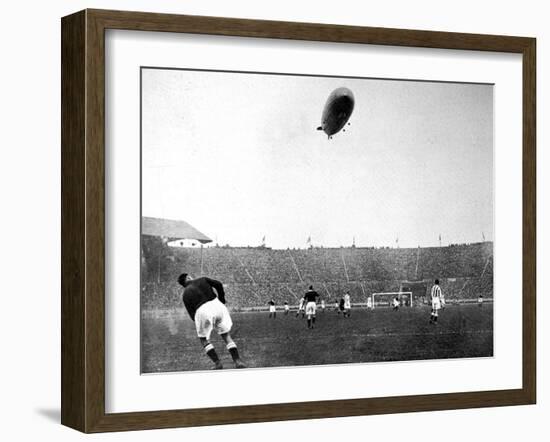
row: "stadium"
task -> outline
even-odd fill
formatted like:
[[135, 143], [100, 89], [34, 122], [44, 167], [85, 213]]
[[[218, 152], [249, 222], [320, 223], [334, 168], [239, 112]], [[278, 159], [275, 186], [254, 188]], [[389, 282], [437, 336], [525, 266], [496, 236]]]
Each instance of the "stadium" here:
[[[248, 368], [487, 357], [493, 357], [493, 229], [494, 225], [493, 86], [488, 84], [428, 82], [362, 77], [342, 77], [327, 75], [166, 69], [153, 67], [142, 69], [141, 182], [141, 373], [153, 373], [211, 369], [221, 356], [223, 368], [233, 367], [228, 345], [235, 345]], [[194, 292], [193, 306], [220, 309], [193, 322], [195, 309], [184, 308], [181, 297]], [[202, 329], [232, 322], [228, 343], [229, 331], [211, 336]], [[221, 282], [227, 309], [214, 302]], [[212, 278], [195, 280], [176, 282], [182, 274]], [[311, 313], [305, 321], [298, 307], [302, 299]]]
[[[186, 358], [185, 353], [196, 354], [198, 347], [191, 320], [186, 316], [181, 299], [182, 290], [176, 281], [177, 275], [184, 271], [195, 277], [206, 275], [223, 283], [235, 324], [235, 337], [251, 366], [313, 365], [331, 363], [492, 356], [493, 246], [493, 242], [484, 242], [433, 247], [401, 248], [350, 247], [330, 248], [320, 247], [273, 249], [264, 245], [253, 247], [207, 246], [212, 240], [187, 223], [143, 217], [141, 274], [142, 338], [142, 372], [175, 371], [205, 369], [209, 366], [203, 358]], [[313, 285], [326, 303], [326, 312], [320, 313], [313, 348], [310, 336], [304, 337], [305, 325], [294, 314], [300, 299], [309, 285]], [[448, 306], [437, 329], [430, 328], [427, 320], [429, 316], [430, 288], [438, 278]], [[352, 301], [352, 316], [344, 321], [333, 306], [348, 291]], [[280, 314], [274, 322], [266, 320], [268, 303], [273, 298]], [[403, 307], [397, 314], [389, 308], [390, 300], [397, 294]], [[367, 299], [374, 294], [382, 294], [375, 297], [374, 310], [366, 309]], [[291, 307], [291, 315], [283, 317], [282, 306], [286, 301]], [[482, 309], [477, 305], [481, 295], [484, 305]], [[292, 353], [287, 351], [289, 344], [293, 349]], [[315, 351], [316, 344], [322, 347]]]

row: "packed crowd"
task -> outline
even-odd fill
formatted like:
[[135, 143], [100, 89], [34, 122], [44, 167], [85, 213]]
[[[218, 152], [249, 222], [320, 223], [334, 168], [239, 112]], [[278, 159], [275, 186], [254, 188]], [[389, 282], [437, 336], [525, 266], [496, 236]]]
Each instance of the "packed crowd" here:
[[341, 296], [344, 291], [349, 291], [354, 302], [364, 302], [372, 293], [404, 290], [404, 281], [426, 282], [420, 287], [429, 287], [432, 280], [438, 278], [447, 299], [475, 298], [480, 294], [486, 297], [493, 297], [492, 242], [433, 248], [319, 248], [275, 250], [263, 247], [254, 248], [211, 247], [199, 249], [169, 247], [156, 238], [144, 237], [142, 244], [142, 309], [171, 308], [181, 305], [181, 289], [174, 280], [182, 270], [192, 275], [207, 275], [224, 283], [230, 305], [236, 308], [265, 306], [270, 299], [281, 305], [285, 302], [295, 306], [308, 284], [314, 285], [328, 305]]

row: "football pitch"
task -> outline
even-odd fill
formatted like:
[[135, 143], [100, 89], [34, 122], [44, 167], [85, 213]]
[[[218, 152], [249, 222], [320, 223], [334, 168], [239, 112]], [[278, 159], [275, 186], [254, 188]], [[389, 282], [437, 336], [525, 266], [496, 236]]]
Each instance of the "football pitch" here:
[[[307, 330], [307, 322], [292, 311], [287, 317], [281, 312], [277, 312], [276, 319], [268, 319], [268, 312], [235, 312], [231, 314], [234, 324], [231, 333], [247, 366], [251, 368], [411, 360], [457, 358], [488, 357], [493, 356], [493, 304], [486, 304], [481, 307], [471, 304], [459, 305], [450, 305], [440, 312], [438, 325], [429, 324], [430, 307], [400, 308], [397, 312], [385, 307], [372, 311], [361, 308], [352, 309], [351, 317], [345, 318], [334, 310], [318, 311], [315, 329]], [[212, 364], [203, 351], [195, 332], [194, 324], [185, 313], [142, 319], [141, 333], [142, 341], [141, 355], [142, 373], [154, 373], [212, 369]], [[215, 346], [225, 368], [234, 368], [231, 359], [220, 337], [213, 333], [211, 341]]]

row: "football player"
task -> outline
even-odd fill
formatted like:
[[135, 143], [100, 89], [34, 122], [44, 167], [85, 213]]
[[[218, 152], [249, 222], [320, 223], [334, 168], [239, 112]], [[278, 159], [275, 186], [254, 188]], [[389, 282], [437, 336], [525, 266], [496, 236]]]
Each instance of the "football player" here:
[[368, 297], [367, 300], [367, 309], [373, 309], [372, 298], [373, 297]]
[[289, 307], [288, 302], [285, 301], [284, 306], [284, 314], [286, 317], [289, 313], [290, 308]]
[[304, 312], [305, 306], [305, 299], [306, 298], [302, 297], [299, 302], [299, 304], [298, 309], [296, 313], [296, 317], [298, 317], [301, 313], [302, 318], [304, 318], [305, 314], [305, 310]]
[[350, 296], [349, 291], [347, 291], [344, 296], [344, 317], [350, 317], [351, 311], [351, 300]]
[[308, 290], [305, 294], [303, 299], [306, 301], [306, 306], [305, 308], [306, 312], [308, 329], [313, 329], [314, 327], [316, 316], [316, 302], [320, 295], [314, 290], [313, 291], [313, 286], [310, 285]]
[[436, 279], [433, 286], [431, 290], [431, 298], [432, 308], [430, 322], [432, 324], [436, 324], [438, 319], [438, 313], [444, 303], [442, 291], [438, 279]]
[[195, 322], [196, 332], [206, 354], [214, 364], [214, 369], [222, 369], [223, 367], [214, 347], [209, 340], [213, 329], [219, 334], [225, 343], [226, 347], [232, 358], [236, 368], [242, 368], [246, 367], [240, 358], [237, 346], [231, 337], [230, 333], [232, 322], [229, 312], [225, 304], [226, 300], [223, 286], [221, 282], [210, 278], [204, 277], [193, 279], [183, 272], [178, 278], [178, 283], [184, 288], [182, 298], [185, 307], [191, 319]]
[[269, 318], [276, 318], [276, 308], [275, 303], [273, 299], [271, 299], [268, 304], [269, 306]]
[[393, 299], [392, 303], [394, 312], [395, 310], [396, 312], [399, 308], [400, 304], [399, 298], [397, 296]]

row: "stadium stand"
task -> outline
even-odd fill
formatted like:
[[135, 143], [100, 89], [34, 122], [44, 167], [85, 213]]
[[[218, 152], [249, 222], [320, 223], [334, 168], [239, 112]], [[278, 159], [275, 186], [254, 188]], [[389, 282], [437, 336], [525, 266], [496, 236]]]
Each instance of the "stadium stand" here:
[[147, 309], [163, 309], [181, 305], [181, 287], [174, 281], [180, 273], [184, 271], [194, 276], [207, 275], [224, 283], [230, 305], [235, 308], [264, 307], [272, 297], [279, 306], [286, 302], [294, 306], [309, 284], [313, 284], [329, 306], [348, 289], [353, 302], [364, 302], [372, 293], [398, 291], [414, 285], [414, 298], [427, 297], [427, 292], [437, 277], [447, 300], [474, 299], [480, 294], [487, 298], [493, 298], [493, 243], [489, 242], [422, 248], [365, 248], [357, 247], [335, 248], [320, 248], [275, 250], [267, 247], [220, 247], [186, 248], [169, 247], [160, 237], [142, 235], [142, 308]]

